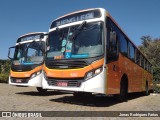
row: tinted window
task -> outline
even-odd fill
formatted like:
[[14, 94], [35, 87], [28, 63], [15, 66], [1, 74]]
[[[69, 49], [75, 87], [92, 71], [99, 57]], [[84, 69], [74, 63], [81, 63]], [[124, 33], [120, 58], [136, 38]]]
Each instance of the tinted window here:
[[146, 59], [145, 60], [145, 70], [148, 70], [148, 63]]
[[140, 65], [140, 53], [136, 48], [136, 64]]
[[145, 57], [141, 56], [141, 65], [144, 69], [144, 58]]
[[123, 35], [121, 33], [120, 38], [120, 47], [121, 53], [122, 53], [127, 56], [127, 41]]
[[135, 61], [135, 49], [131, 43], [129, 41], [129, 46], [128, 44], [129, 50], [129, 54], [128, 54], [130, 59], [133, 61]]

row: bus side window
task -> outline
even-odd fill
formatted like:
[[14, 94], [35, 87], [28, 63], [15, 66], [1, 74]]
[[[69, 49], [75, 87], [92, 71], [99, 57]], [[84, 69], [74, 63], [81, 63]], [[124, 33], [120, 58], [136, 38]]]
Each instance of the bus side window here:
[[128, 56], [134, 63], [135, 61], [135, 47], [131, 44], [133, 43], [128, 42]]
[[117, 52], [117, 36], [115, 31], [111, 32], [110, 33], [110, 39], [109, 43], [110, 41], [109, 51], [110, 51], [116, 54]]
[[123, 55], [127, 57], [127, 53], [128, 49], [127, 48], [128, 44], [127, 39], [122, 35], [124, 34], [120, 34], [120, 51]]
[[118, 56], [118, 39], [117, 35], [115, 31], [110, 31], [109, 33], [109, 37], [110, 35], [108, 42], [109, 40], [108, 45], [109, 43], [108, 48], [107, 54], [108, 52], [107, 56], [109, 57], [107, 57], [108, 61], [112, 61], [117, 60]]
[[141, 65], [140, 62], [140, 53], [136, 48], [136, 64]]
[[141, 65], [143, 69], [144, 67], [144, 58], [141, 54]]

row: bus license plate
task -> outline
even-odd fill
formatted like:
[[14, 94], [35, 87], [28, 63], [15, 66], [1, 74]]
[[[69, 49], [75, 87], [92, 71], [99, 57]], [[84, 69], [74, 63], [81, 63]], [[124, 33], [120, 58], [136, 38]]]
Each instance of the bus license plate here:
[[16, 83], [21, 83], [22, 81], [22, 79], [16, 79]]
[[66, 82], [57, 82], [57, 86], [68, 86], [68, 83]]

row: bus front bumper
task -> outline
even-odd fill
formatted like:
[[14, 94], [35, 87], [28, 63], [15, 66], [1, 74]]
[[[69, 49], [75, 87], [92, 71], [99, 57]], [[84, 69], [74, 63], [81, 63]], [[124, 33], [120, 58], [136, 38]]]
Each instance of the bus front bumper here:
[[49, 89], [60, 90], [65, 91], [80, 92], [84, 92], [99, 93], [106, 94], [106, 88], [105, 90], [106, 83], [105, 76], [103, 75], [104, 73], [103, 72], [98, 75], [92, 78], [82, 82], [81, 81], [81, 85], [79, 87], [75, 86], [61, 86], [49, 85], [46, 79], [43, 77], [42, 81], [43, 89]]
[[[32, 78], [26, 78], [28, 79], [24, 78], [14, 78], [14, 79], [9, 76], [9, 83], [10, 85], [21, 86], [31, 86], [38, 87], [42, 87], [42, 83], [43, 73], [40, 74]], [[22, 82], [23, 81], [25, 82]]]

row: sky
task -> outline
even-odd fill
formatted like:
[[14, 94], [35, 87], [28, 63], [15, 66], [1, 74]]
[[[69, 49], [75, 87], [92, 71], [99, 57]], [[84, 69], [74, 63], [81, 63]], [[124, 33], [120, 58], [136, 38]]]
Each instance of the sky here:
[[17, 38], [24, 34], [31, 32], [48, 32], [51, 22], [57, 18], [65, 14], [79, 10], [91, 8], [105, 8], [119, 25], [122, 29], [133, 42], [137, 45], [141, 45], [141, 36], [149, 35], [153, 38], [160, 38], [160, 0], [0, 0], [0, 59], [7, 59], [8, 52], [8, 48], [15, 45]]

